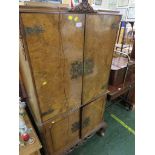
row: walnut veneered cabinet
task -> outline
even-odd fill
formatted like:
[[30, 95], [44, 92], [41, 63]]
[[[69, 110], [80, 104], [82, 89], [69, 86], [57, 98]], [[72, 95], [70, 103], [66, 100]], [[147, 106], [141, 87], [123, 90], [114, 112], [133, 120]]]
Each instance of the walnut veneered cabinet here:
[[[82, 76], [75, 78], [74, 71], [70, 71], [79, 65], [75, 63], [79, 63], [83, 61], [84, 27], [77, 28], [69, 19], [68, 21], [68, 16], [72, 16], [70, 14], [63, 14], [29, 13], [21, 13], [21, 17], [25, 32], [28, 51], [35, 84], [42, 118], [45, 121], [54, 116], [58, 115], [63, 112], [65, 112], [68, 108], [72, 108], [76, 106], [80, 106], [81, 102], [82, 80]], [[78, 15], [79, 20], [84, 24], [84, 15], [80, 14], [82, 15]], [[73, 16], [77, 16], [73, 14]]]
[[87, 136], [101, 127], [106, 99], [107, 88], [114, 46], [119, 23], [120, 21], [120, 15], [116, 12], [107, 12], [83, 13], [69, 12], [65, 8], [31, 7], [21, 6], [20, 11], [20, 73], [27, 92], [30, 109], [37, 125], [43, 138], [44, 147], [46, 147], [48, 154], [60, 154], [78, 142], [83, 138]]

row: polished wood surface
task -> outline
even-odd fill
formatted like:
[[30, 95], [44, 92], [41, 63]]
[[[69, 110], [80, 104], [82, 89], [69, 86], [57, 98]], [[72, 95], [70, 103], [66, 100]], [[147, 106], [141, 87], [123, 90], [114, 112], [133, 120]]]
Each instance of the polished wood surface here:
[[[69, 108], [73, 108], [77, 106], [81, 105], [81, 101], [82, 85], [82, 75], [75, 77], [73, 77], [72, 72], [73, 66], [74, 68], [75, 63], [84, 61], [83, 60], [83, 56], [84, 32], [84, 18], [85, 18], [84, 14], [62, 14], [61, 17], [61, 31], [62, 39], [61, 43], [62, 49], [61, 49], [65, 56], [65, 63], [64, 61], [65, 69], [65, 80], [64, 82], [67, 94], [66, 93]], [[81, 23], [81, 27], [77, 27], [77, 23]], [[73, 20], [68, 20], [71, 19]]]
[[125, 85], [127, 85], [129, 83], [135, 82], [135, 61], [131, 61], [133, 62], [129, 63], [129, 65], [126, 77], [125, 81]]
[[[83, 104], [87, 103], [95, 97], [100, 95], [104, 93], [107, 89], [109, 77], [111, 63], [112, 61], [113, 50], [117, 33], [119, 23], [120, 19], [120, 16], [102, 15], [92, 15], [86, 14], [85, 39], [84, 60], [90, 59], [94, 65], [93, 68], [93, 72], [90, 74], [84, 76], [83, 81]], [[117, 24], [115, 26], [117, 27], [113, 28], [112, 27], [113, 24]]]
[[[83, 26], [77, 29], [75, 22], [68, 19], [70, 14], [61, 15], [57, 14], [38, 14], [32, 13], [26, 14], [22, 13], [22, 21], [24, 25], [26, 35], [26, 39], [29, 52], [30, 59], [38, 97], [39, 99], [41, 114], [44, 122], [50, 118], [59, 114], [60, 113], [64, 112], [68, 109], [81, 104], [81, 98], [82, 82], [81, 77], [74, 79], [71, 78], [70, 69], [71, 71], [71, 64], [75, 61], [82, 61], [83, 53]], [[72, 14], [73, 19], [76, 17], [79, 21], [83, 23], [84, 15], [79, 15], [81, 14], [76, 15]], [[34, 29], [38, 26], [41, 30], [31, 32], [29, 29]], [[77, 36], [74, 39], [73, 36]]]
[[[26, 39], [29, 52], [30, 59], [36, 88], [38, 97], [40, 104], [40, 108], [42, 115], [50, 110], [51, 112], [56, 113], [58, 109], [56, 108], [59, 106], [60, 102], [61, 99], [59, 100], [58, 105], [54, 105], [57, 107], [53, 107], [55, 106], [50, 104], [53, 102], [52, 95], [53, 91], [55, 96], [59, 92], [55, 92], [55, 88], [58, 87], [58, 88], [63, 87], [62, 85], [61, 78], [57, 79], [57, 75], [61, 77], [61, 73], [60, 70], [57, 71], [59, 59], [60, 59], [58, 54], [59, 52], [59, 33], [57, 27], [58, 27], [57, 22], [58, 24], [58, 15], [34, 14], [21, 14], [22, 20], [24, 27], [26, 35]], [[34, 30], [36, 26], [37, 26], [41, 27], [42, 31], [38, 32], [37, 31], [33, 33], [33, 28]], [[54, 81], [52, 81], [53, 79], [58, 81], [58, 83], [54, 83], [54, 85], [52, 85]], [[63, 98], [64, 101], [66, 97], [60, 95], [59, 99], [60, 98]], [[31, 31], [32, 28], [32, 33], [28, 31], [28, 27]], [[52, 56], [51, 51], [55, 51]], [[60, 89], [60, 94], [62, 94], [62, 89]], [[64, 104], [63, 102], [62, 106], [65, 110]], [[56, 63], [52, 63], [54, 59]], [[50, 27], [52, 27], [52, 31], [51, 29]], [[52, 80], [51, 76], [53, 76]], [[51, 44], [52, 42], [53, 46]]]
[[[111, 69], [110, 74], [109, 81], [109, 85], [113, 86], [117, 86], [121, 84], [123, 84], [124, 80], [127, 82], [131, 82], [134, 81], [135, 63], [134, 61], [130, 60], [128, 64], [128, 58], [123, 57], [121, 56], [117, 56], [119, 57], [114, 57], [112, 61]], [[127, 68], [127, 64], [128, 66], [128, 71]], [[127, 70], [127, 74], [126, 72]]]
[[41, 155], [40, 151], [37, 151], [35, 152], [29, 155]]
[[80, 116], [79, 110], [75, 112], [58, 121], [55, 122], [53, 121], [43, 126], [45, 134], [46, 142], [48, 146], [48, 153], [51, 154], [58, 154], [63, 151], [65, 147], [67, 147], [71, 146], [71, 145], [79, 140], [79, 127], [76, 128], [76, 124], [79, 124], [79, 120]]
[[[37, 115], [36, 123], [40, 132], [44, 145], [49, 155], [59, 155], [70, 148], [81, 140], [86, 136], [94, 132], [103, 127], [103, 116], [105, 104], [109, 74], [116, 35], [120, 19], [119, 13], [107, 11], [98, 13], [88, 14], [71, 13], [64, 9], [45, 7], [24, 7], [20, 7], [20, 22], [22, 34], [22, 39], [24, 42], [24, 52], [20, 52], [22, 56], [20, 69], [22, 70], [22, 75], [24, 78], [24, 84], [28, 92], [28, 99], [35, 99], [32, 105], [31, 111]], [[41, 122], [37, 123], [40, 118]]]
[[98, 99], [83, 107], [82, 110], [82, 122], [83, 126], [81, 132], [82, 137], [86, 137], [85, 136], [90, 134], [94, 128], [98, 127], [102, 122], [104, 120], [103, 115], [105, 107], [106, 101], [106, 95], [103, 96], [105, 97], [101, 97]]
[[22, 99], [26, 99], [27, 97], [27, 96], [23, 82], [21, 75], [21, 73], [19, 73], [19, 95]]
[[129, 91], [127, 96], [127, 100], [130, 105], [135, 105], [135, 87], [132, 87]]
[[34, 120], [35, 118], [36, 123], [41, 123], [42, 121], [41, 119], [39, 107], [35, 89], [33, 80], [30, 68], [30, 64], [25, 55], [25, 53], [23, 47], [23, 42], [20, 38], [19, 43], [19, 58], [20, 74], [20, 78], [23, 83], [23, 85], [25, 88], [29, 103], [28, 105], [32, 113]]
[[120, 84], [116, 86], [109, 85], [108, 90], [109, 90], [108, 97], [109, 100], [113, 100], [122, 95], [126, 93], [132, 88], [134, 87], [135, 83], [134, 81], [130, 82], [132, 81], [129, 82], [124, 84], [125, 85], [121, 84]]
[[113, 86], [118, 86], [118, 85], [123, 83], [125, 75], [126, 70], [126, 66], [125, 68], [120, 68], [117, 70], [111, 70], [110, 73], [109, 84]]

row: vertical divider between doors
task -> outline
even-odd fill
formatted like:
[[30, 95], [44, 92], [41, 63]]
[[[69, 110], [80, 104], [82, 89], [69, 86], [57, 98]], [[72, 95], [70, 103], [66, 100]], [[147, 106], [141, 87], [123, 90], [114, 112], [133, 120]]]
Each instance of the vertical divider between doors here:
[[[82, 64], [83, 62], [82, 69], [82, 84], [81, 99], [81, 106], [83, 103], [83, 92], [84, 78], [84, 67], [85, 53], [85, 35], [86, 31], [85, 33], [86, 29], [86, 12], [84, 15], [84, 33], [83, 48], [83, 57]], [[83, 107], [82, 109], [83, 105], [80, 109], [80, 138], [82, 138], [82, 115]]]

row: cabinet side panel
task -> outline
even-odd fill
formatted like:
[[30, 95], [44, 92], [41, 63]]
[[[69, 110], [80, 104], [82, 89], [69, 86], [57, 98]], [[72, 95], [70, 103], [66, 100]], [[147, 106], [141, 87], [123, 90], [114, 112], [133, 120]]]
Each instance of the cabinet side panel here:
[[39, 110], [37, 99], [35, 92], [34, 86], [31, 73], [30, 68], [28, 61], [29, 60], [25, 60], [25, 55], [23, 49], [24, 51], [23, 47], [22, 42], [23, 41], [19, 40], [19, 59], [20, 73], [26, 90], [28, 97], [28, 101], [30, 102], [28, 102], [32, 113], [37, 123], [41, 123], [41, 119], [40, 115]]
[[107, 89], [108, 82], [113, 53], [113, 50], [115, 42], [117, 32], [120, 19], [120, 16], [108, 15], [86, 15], [86, 25], [85, 42], [84, 61], [85, 61], [84, 65], [85, 71], [85, 75], [83, 81], [83, 104], [84, 104], [90, 101], [104, 93]]

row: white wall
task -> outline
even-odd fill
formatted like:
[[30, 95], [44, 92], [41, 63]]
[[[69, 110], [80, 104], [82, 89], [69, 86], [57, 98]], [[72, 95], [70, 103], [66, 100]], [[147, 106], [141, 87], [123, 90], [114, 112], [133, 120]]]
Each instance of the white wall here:
[[[102, 7], [104, 9], [111, 9], [111, 8], [115, 9], [119, 6], [117, 5], [119, 0], [102, 0], [102, 5], [101, 6], [97, 5], [94, 5], [96, 7]], [[127, 6], [135, 6], [135, 0], [129, 0], [129, 5]], [[95, 0], [93, 0], [94, 2], [94, 4], [95, 4]]]
[[134, 7], [135, 9], [135, 0], [129, 0], [129, 2], [127, 6], [120, 6], [122, 7], [118, 6], [118, 1], [120, 0], [102, 0], [102, 5], [95, 5], [95, 0], [94, 0], [93, 4], [93, 8], [96, 9], [111, 10], [118, 10], [122, 13], [124, 14], [123, 19], [124, 20], [135, 20], [133, 19], [128, 19], [128, 13], [129, 9], [128, 8], [130, 7]]

